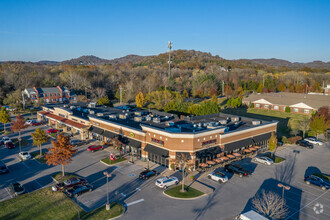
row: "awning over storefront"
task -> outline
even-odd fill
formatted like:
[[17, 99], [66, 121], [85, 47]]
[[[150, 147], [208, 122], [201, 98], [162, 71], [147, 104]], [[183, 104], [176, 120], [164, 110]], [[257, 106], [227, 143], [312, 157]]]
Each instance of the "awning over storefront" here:
[[108, 138], [114, 138], [118, 135], [117, 134], [107, 130], [104, 130], [103, 136], [104, 136]]
[[92, 132], [93, 133], [95, 133], [101, 135], [104, 133], [104, 130], [100, 128], [92, 126], [88, 129], [88, 130]]
[[202, 150], [196, 152], [196, 157], [201, 158], [206, 157], [210, 155], [216, 155], [221, 153], [222, 151], [220, 147], [218, 146], [214, 146], [216, 147], [213, 147]]
[[126, 138], [129, 139], [127, 141], [127, 145], [132, 146], [130, 147], [141, 148], [141, 142], [138, 141], [130, 138]]
[[239, 149], [243, 147], [246, 147], [254, 144], [253, 140], [250, 138], [248, 138], [246, 139], [234, 142], [227, 144], [225, 144], [224, 149], [225, 152], [230, 152], [234, 150]]
[[255, 143], [260, 143], [260, 142], [269, 140], [271, 136], [271, 133], [267, 133], [265, 134], [253, 137], [254, 144]]
[[145, 148], [144, 147], [144, 151], [146, 151], [153, 154], [159, 155], [165, 157], [169, 156], [169, 151], [155, 146], [150, 144], [147, 144]]

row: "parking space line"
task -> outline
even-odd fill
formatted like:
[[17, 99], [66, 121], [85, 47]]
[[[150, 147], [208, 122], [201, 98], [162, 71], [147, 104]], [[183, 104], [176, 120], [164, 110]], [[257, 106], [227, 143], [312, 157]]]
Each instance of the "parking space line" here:
[[33, 180], [41, 187], [39, 188], [43, 188], [43, 187], [37, 180]]
[[326, 192], [324, 192], [324, 193], [320, 195], [320, 196], [313, 200], [309, 203], [307, 204], [303, 207], [298, 210], [287, 218], [285, 219], [289, 219], [290, 218], [300, 211], [314, 202], [320, 198], [324, 195], [328, 193]]
[[127, 207], [131, 205], [133, 205], [144, 201], [144, 199], [139, 199], [141, 200], [137, 200], [126, 204]]
[[7, 186], [5, 189], [11, 198], [13, 198], [13, 197], [7, 188]]
[[20, 163], [23, 165], [28, 169], [30, 169], [30, 167], [23, 162]]
[[[325, 192], [323, 190], [313, 186], [309, 185], [306, 184], [298, 181], [294, 183], [298, 183], [305, 186], [307, 188], [308, 188], [321, 192]], [[314, 194], [312, 193], [308, 192], [311, 194]], [[316, 196], [318, 196], [317, 194]]]

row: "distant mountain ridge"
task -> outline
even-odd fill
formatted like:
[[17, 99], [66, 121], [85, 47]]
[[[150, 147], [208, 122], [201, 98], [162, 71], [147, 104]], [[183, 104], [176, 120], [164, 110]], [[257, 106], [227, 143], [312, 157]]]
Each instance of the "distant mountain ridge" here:
[[[192, 50], [176, 50], [172, 52], [172, 58], [174, 62], [185, 60], [197, 61], [196, 60], [202, 61], [220, 63], [218, 62], [227, 61], [232, 63], [236, 63], [238, 62], [247, 66], [253, 64], [276, 67], [280, 67], [301, 68], [306, 67], [311, 68], [330, 69], [330, 62], [316, 61], [304, 63], [296, 62], [291, 62], [286, 60], [273, 58], [269, 59], [245, 59], [229, 60], [222, 58], [217, 55], [213, 55], [210, 53]], [[87, 55], [72, 59], [63, 61], [61, 62], [44, 60], [36, 62], [36, 64], [47, 65], [54, 65], [58, 64], [63, 65], [99, 65], [110, 64], [114, 65], [119, 64], [130, 63], [139, 65], [146, 64], [154, 64], [159, 65], [166, 64], [168, 59], [168, 53], [162, 53], [158, 55], [145, 56], [135, 55], [129, 55], [122, 57], [109, 60], [97, 57], [93, 55]], [[31, 63], [33, 62], [13, 61], [0, 61], [0, 64], [5, 62], [14, 63]]]

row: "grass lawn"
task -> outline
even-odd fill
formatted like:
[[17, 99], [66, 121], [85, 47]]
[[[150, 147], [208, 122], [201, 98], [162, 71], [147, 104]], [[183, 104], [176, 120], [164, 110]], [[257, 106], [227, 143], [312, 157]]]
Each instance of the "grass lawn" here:
[[330, 175], [323, 174], [319, 173], [314, 173], [311, 175], [317, 176], [327, 181], [330, 181]]
[[37, 160], [41, 163], [46, 163], [46, 161], [44, 155], [45, 152], [44, 151], [41, 157], [40, 155], [40, 151], [36, 151], [31, 153], [30, 153], [33, 158]]
[[31, 193], [16, 197], [5, 201], [0, 203], [0, 219], [17, 219], [15, 220], [24, 219], [53, 219], [51, 220], [60, 219], [58, 220], [67, 219], [77, 219], [78, 215], [78, 211], [84, 214], [83, 210], [70, 199], [61, 192], [52, 192], [51, 188], [43, 188], [45, 189], [38, 190]]
[[170, 196], [180, 198], [194, 198], [203, 195], [204, 193], [200, 191], [193, 188], [189, 187], [185, 185], [186, 192], [180, 192], [182, 185], [178, 185], [173, 188], [171, 188], [165, 191], [164, 193]]
[[239, 108], [237, 109], [227, 109], [223, 110], [224, 113], [233, 114], [241, 116], [249, 117], [263, 120], [267, 120], [270, 121], [275, 120], [279, 121], [278, 126], [278, 132], [279, 136], [283, 136], [290, 137], [290, 131], [288, 127], [288, 125], [292, 126], [293, 127], [298, 127], [298, 125], [299, 121], [305, 118], [309, 118], [311, 116], [292, 113], [289, 113], [277, 111], [260, 109], [250, 108], [249, 109], [243, 108]]
[[49, 133], [48, 135], [54, 138], [56, 138], [57, 133]]
[[111, 203], [109, 212], [107, 211], [105, 206], [103, 206], [90, 212], [83, 215], [82, 218], [82, 219], [95, 220], [104, 220], [116, 217], [121, 215], [125, 211], [125, 207], [122, 204], [118, 203]]
[[[30, 143], [26, 140], [24, 139], [21, 139], [21, 146], [26, 146]], [[19, 142], [17, 138], [13, 138], [12, 141], [16, 146], [19, 146]]]
[[123, 158], [118, 158], [114, 161], [113, 161], [109, 159], [111, 158], [107, 157], [101, 160], [101, 161], [109, 165], [112, 165], [126, 160], [126, 158], [122, 157]]
[[70, 173], [65, 173], [65, 175], [63, 178], [62, 173], [63, 172], [59, 172], [52, 175], [52, 177], [56, 180], [62, 182], [63, 182], [70, 178], [74, 177], [78, 177], [80, 176]]
[[284, 158], [280, 157], [279, 157], [275, 155], [275, 158], [271, 156], [271, 153], [265, 153], [267, 154], [263, 154], [274, 161], [274, 163], [279, 163], [285, 160]]

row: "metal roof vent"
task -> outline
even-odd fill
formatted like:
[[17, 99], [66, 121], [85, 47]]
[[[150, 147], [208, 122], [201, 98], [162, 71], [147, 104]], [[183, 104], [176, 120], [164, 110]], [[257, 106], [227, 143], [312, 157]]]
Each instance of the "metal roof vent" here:
[[261, 123], [261, 121], [259, 120], [253, 120], [252, 123], [252, 125], [260, 125]]
[[103, 113], [98, 113], [95, 115], [100, 116], [104, 116]]

